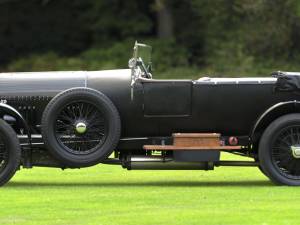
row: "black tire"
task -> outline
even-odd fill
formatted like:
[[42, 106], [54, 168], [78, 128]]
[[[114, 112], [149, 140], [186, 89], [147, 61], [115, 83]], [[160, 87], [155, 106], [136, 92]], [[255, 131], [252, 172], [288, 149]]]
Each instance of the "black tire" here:
[[[266, 176], [268, 176], [266, 172], [262, 169], [261, 165], [260, 164], [257, 168], [259, 169], [261, 173], [262, 173]], [[259, 162], [258, 158], [255, 158], [255, 162], [258, 162], [259, 164]]]
[[[120, 118], [118, 111], [110, 99], [100, 92], [89, 88], [72, 88], [60, 93], [50, 101], [44, 111], [42, 118], [42, 135], [46, 146], [53, 156], [67, 166], [74, 167], [82, 167], [91, 166], [101, 162], [109, 156], [117, 145], [120, 138], [121, 125]], [[83, 124], [85, 129], [84, 133], [79, 133], [80, 129], [78, 126]]]
[[266, 170], [265, 172], [262, 167], [259, 165], [258, 168], [261, 172], [262, 173], [266, 176], [268, 177], [267, 172], [266, 174]]
[[300, 156], [295, 155], [292, 150], [292, 146], [300, 147], [300, 114], [289, 114], [281, 117], [272, 122], [266, 129], [263, 134], [260, 141], [259, 148], [259, 159], [261, 168], [270, 179], [270, 180], [279, 185], [283, 185], [300, 186]]
[[15, 132], [12, 128], [11, 126], [1, 119], [0, 120], [0, 186], [1, 186], [7, 183], [14, 175], [20, 164], [21, 155], [21, 151], [19, 141]]

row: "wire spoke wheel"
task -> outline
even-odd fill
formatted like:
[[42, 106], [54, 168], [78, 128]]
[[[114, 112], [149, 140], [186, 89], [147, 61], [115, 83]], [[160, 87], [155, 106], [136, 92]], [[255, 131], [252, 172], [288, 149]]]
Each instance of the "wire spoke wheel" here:
[[262, 135], [260, 139], [258, 153], [258, 158], [262, 169], [269, 178], [272, 181], [276, 184], [283, 185], [300, 186], [300, 113], [293, 113], [291, 114], [283, 115], [272, 122], [265, 130]]
[[1, 186], [8, 182], [13, 176], [18, 168], [20, 164], [21, 156], [21, 150], [19, 142], [17, 135], [11, 126], [1, 119], [0, 120], [0, 186]]
[[105, 141], [107, 134], [107, 123], [103, 113], [102, 113], [101, 109], [91, 102], [87, 101], [74, 101], [64, 106], [59, 112], [56, 118], [54, 128], [55, 126], [55, 131], [56, 137], [60, 144], [68, 151], [74, 154], [88, 154], [94, 151], [100, 147]]
[[116, 148], [120, 138], [121, 132], [121, 120], [117, 109], [111, 100], [101, 92], [90, 88], [79, 87], [69, 89], [57, 94], [48, 104], [43, 112], [42, 123], [42, 135], [46, 147], [52, 155], [64, 165], [71, 167], [85, 167], [95, 165], [106, 159]]
[[291, 126], [285, 127], [277, 132], [275, 136], [273, 137], [271, 154], [272, 156], [272, 161], [278, 171], [285, 177], [291, 179], [300, 180], [300, 125]]
[[8, 149], [5, 143], [4, 142], [2, 137], [0, 135], [0, 173], [4, 170], [8, 162], [8, 158], [9, 154]]

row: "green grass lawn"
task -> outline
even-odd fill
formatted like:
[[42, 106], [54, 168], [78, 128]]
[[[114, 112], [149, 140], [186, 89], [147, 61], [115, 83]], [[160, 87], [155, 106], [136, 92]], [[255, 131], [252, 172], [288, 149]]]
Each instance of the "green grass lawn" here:
[[42, 168], [35, 168], [31, 170], [22, 170], [18, 172], [11, 182], [0, 190], [0, 224], [71, 224], [117, 224], [183, 224], [187, 225], [194, 224], [260, 224], [264, 225], [285, 224], [290, 224], [294, 225], [299, 223], [300, 197], [300, 188], [275, 186], [264, 177], [257, 168], [225, 167], [217, 168], [213, 171], [127, 171], [118, 166], [101, 165], [90, 168], [77, 170], [65, 170]]

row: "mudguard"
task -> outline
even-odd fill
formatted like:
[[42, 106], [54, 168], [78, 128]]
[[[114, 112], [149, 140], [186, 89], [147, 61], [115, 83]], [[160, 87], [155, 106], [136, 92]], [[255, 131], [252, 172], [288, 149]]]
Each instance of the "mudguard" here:
[[0, 103], [0, 116], [2, 117], [6, 114], [7, 114], [14, 117], [17, 121], [19, 125], [20, 124], [24, 127], [26, 134], [28, 137], [29, 142], [31, 143], [31, 134], [30, 129], [27, 122], [26, 121], [20, 113], [13, 107], [9, 105], [4, 103]]

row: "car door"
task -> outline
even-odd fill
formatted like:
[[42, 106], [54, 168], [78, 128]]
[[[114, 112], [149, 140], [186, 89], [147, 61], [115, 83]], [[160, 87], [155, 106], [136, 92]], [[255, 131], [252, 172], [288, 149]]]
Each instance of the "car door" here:
[[146, 80], [142, 82], [144, 95], [144, 104], [143, 102], [144, 109], [144, 116], [149, 117], [186, 117], [191, 115], [192, 101], [191, 103], [192, 95], [192, 82], [188, 80]]

